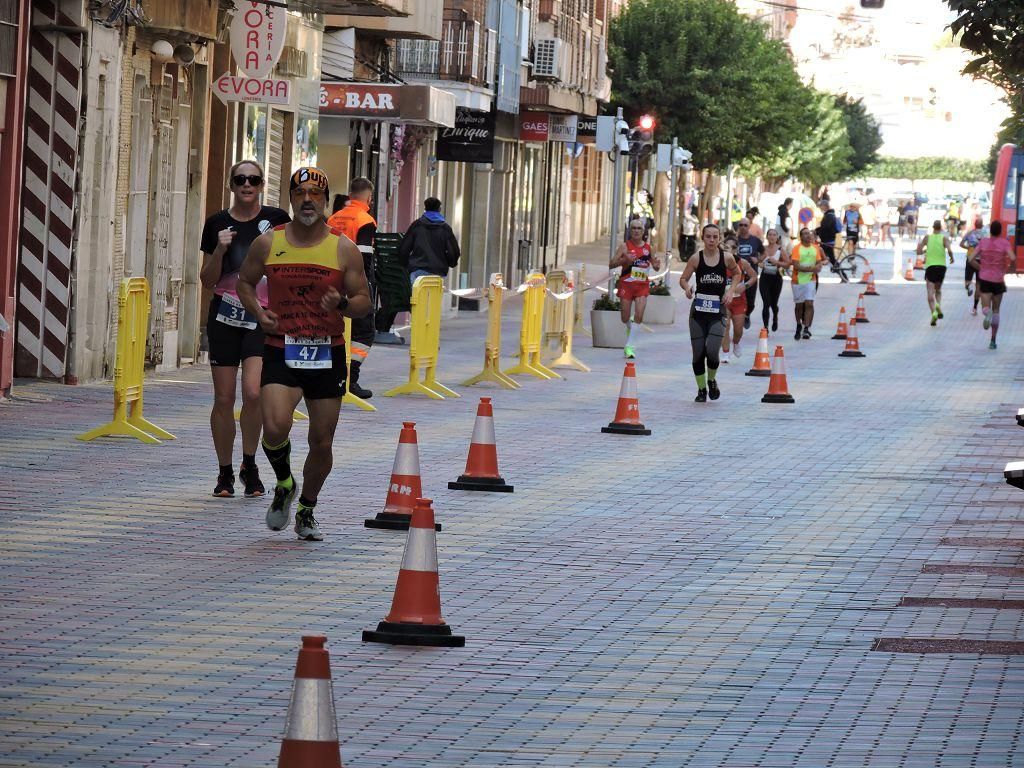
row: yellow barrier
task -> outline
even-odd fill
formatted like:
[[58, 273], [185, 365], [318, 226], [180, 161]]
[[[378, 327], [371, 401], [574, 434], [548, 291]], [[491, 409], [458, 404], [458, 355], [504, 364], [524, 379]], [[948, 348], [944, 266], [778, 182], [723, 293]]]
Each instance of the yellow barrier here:
[[[552, 368], [571, 368], [588, 373], [590, 369], [573, 354], [573, 332], [575, 321], [575, 302], [576, 296], [571, 271], [552, 270], [547, 273], [547, 289], [552, 299], [546, 303], [543, 353], [546, 358], [545, 362]], [[550, 349], [552, 341], [558, 345], [555, 350]]]
[[541, 361], [542, 328], [546, 290], [544, 275], [538, 272], [528, 274], [523, 305], [523, 314], [520, 337], [519, 363], [503, 372], [508, 375], [517, 374], [527, 374], [543, 379], [561, 378], [558, 374], [544, 366]]
[[161, 443], [160, 439], [175, 439], [174, 435], [160, 428], [143, 418], [143, 386], [145, 354], [150, 306], [149, 287], [145, 278], [128, 278], [121, 282], [118, 297], [119, 315], [114, 374], [114, 417], [112, 422], [77, 436], [78, 441], [89, 441], [98, 437], [119, 435], [134, 437], [146, 443]]
[[[409, 379], [406, 383], [384, 393], [387, 398], [402, 394], [421, 394], [433, 399], [444, 399], [448, 397], [461, 397], [457, 393], [436, 381], [436, 371], [440, 342], [441, 311], [444, 292], [442, 277], [427, 275], [418, 278], [413, 286], [411, 299], [410, 358]], [[421, 367], [425, 374], [422, 382], [418, 379]]]
[[[341, 404], [352, 404], [365, 411], [375, 412], [377, 408], [365, 400], [351, 393], [349, 389], [349, 377], [346, 375], [345, 390], [341, 399]], [[346, 363], [347, 369], [351, 370], [351, 347], [352, 319], [348, 317], [344, 317], [344, 332]]]
[[500, 371], [502, 305], [505, 288], [503, 282], [503, 275], [499, 273], [493, 273], [488, 289], [488, 330], [485, 342], [484, 365], [482, 372], [462, 383], [463, 386], [471, 386], [484, 381], [494, 382], [507, 389], [518, 389], [521, 385]]

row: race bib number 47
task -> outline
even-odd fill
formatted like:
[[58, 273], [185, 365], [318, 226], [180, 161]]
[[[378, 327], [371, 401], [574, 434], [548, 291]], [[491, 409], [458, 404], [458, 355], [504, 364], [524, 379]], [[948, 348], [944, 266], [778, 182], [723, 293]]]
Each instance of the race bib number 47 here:
[[285, 335], [285, 363], [287, 367], [298, 369], [329, 369], [332, 365], [330, 337], [296, 337]]
[[721, 300], [719, 296], [697, 293], [694, 298], [693, 304], [695, 311], [709, 313], [720, 313], [721, 307]]

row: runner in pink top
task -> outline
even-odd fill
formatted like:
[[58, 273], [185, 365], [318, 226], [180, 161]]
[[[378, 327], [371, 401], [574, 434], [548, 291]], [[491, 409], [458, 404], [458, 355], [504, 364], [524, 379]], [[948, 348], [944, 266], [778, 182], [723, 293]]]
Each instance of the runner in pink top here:
[[1002, 223], [994, 220], [990, 227], [991, 236], [980, 240], [974, 250], [969, 263], [978, 271], [978, 290], [980, 294], [984, 317], [983, 327], [991, 330], [990, 349], [997, 349], [996, 338], [999, 325], [1001, 301], [1006, 290], [1005, 273], [1015, 264], [1015, 254], [1010, 244], [1002, 235]]

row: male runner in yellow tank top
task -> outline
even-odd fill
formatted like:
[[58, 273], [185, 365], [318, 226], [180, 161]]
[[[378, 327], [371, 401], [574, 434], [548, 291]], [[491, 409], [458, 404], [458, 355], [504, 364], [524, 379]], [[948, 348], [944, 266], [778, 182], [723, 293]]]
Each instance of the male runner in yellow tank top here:
[[[263, 449], [277, 477], [273, 500], [265, 519], [270, 530], [281, 531], [289, 524], [291, 505], [299, 489], [290, 467], [290, 431], [295, 407], [304, 397], [309, 414], [308, 449], [295, 519], [295, 533], [302, 539], [319, 541], [323, 538], [313, 513], [319, 493], [333, 465], [332, 445], [339, 415], [341, 391], [339, 381], [345, 378], [344, 317], [362, 317], [370, 311], [369, 293], [361, 253], [352, 241], [327, 227], [323, 214], [329, 191], [328, 178], [321, 169], [306, 167], [296, 170], [290, 181], [290, 197], [294, 219], [255, 239], [240, 270], [237, 291], [240, 301], [257, 319], [266, 334], [261, 387], [263, 426]], [[257, 300], [255, 287], [266, 275], [269, 301], [266, 309]]]
[[942, 220], [934, 220], [932, 232], [921, 239], [916, 248], [916, 255], [925, 255], [925, 278], [927, 290], [927, 300], [931, 315], [931, 326], [936, 326], [937, 320], [943, 318], [941, 307], [942, 295], [941, 291], [946, 271], [945, 257], [948, 253], [949, 265], [953, 264], [954, 260], [950, 240], [942, 231]]

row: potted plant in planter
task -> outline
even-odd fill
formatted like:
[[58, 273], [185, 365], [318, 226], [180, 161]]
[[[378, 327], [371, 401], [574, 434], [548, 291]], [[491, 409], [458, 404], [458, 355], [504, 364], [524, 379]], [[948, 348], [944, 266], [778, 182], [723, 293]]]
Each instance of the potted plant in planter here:
[[622, 348], [626, 342], [626, 328], [620, 317], [620, 301], [611, 293], [602, 295], [594, 301], [590, 315], [593, 347]]
[[644, 315], [644, 324], [666, 324], [670, 325], [675, 322], [676, 308], [675, 299], [671, 296], [667, 280], [663, 279], [652, 283]]

